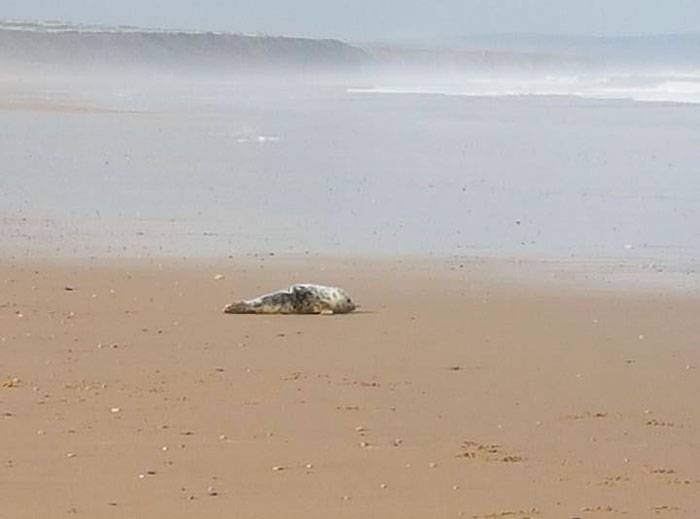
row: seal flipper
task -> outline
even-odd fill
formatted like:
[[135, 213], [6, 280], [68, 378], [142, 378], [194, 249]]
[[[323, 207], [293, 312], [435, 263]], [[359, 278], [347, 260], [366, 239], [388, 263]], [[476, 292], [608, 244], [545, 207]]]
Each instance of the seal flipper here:
[[246, 301], [232, 303], [226, 306], [223, 311], [228, 314], [247, 314], [256, 313], [254, 308]]
[[235, 302], [225, 307], [224, 312], [231, 314], [286, 314], [297, 313], [294, 298], [290, 291], [281, 291], [262, 296], [258, 298], [246, 301]]

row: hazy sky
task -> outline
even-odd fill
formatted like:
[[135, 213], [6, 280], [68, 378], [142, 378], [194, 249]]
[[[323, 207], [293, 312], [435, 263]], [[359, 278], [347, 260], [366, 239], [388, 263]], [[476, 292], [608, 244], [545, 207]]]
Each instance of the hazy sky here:
[[522, 32], [595, 34], [623, 34], [693, 32], [700, 31], [700, 0], [342, 0], [36, 0], [0, 0], [0, 18], [23, 19], [56, 19], [88, 23], [119, 24], [190, 29], [202, 29], [338, 37], [352, 40], [448, 37], [477, 33]]

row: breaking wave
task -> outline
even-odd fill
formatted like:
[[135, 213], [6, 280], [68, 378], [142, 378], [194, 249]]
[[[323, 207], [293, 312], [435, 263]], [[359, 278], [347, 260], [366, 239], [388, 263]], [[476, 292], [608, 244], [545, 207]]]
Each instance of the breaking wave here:
[[592, 99], [621, 99], [645, 102], [660, 102], [700, 104], [700, 69], [696, 72], [680, 73], [650, 73], [590, 75], [549, 75], [538, 78], [507, 78], [494, 76], [490, 77], [466, 78], [456, 81], [442, 82], [408, 81], [400, 82], [388, 80], [383, 84], [367, 88], [352, 88], [347, 90], [351, 93], [362, 94], [400, 94], [490, 97], [519, 96], [569, 96]]

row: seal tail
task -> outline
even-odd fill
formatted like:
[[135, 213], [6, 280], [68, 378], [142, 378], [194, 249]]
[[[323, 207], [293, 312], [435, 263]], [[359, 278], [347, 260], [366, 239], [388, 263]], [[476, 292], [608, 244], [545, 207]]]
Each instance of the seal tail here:
[[230, 304], [223, 308], [224, 313], [231, 314], [244, 314], [255, 313], [255, 309], [248, 302], [244, 301], [238, 301]]

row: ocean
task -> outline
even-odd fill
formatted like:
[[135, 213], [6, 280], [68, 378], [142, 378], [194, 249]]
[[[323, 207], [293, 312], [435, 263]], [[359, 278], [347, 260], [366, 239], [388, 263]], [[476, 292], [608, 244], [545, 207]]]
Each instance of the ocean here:
[[693, 275], [700, 250], [700, 81], [690, 71], [569, 75], [518, 76], [515, 72], [465, 77], [366, 72], [239, 75], [228, 73], [172, 74], [102, 68], [99, 73], [69, 74], [57, 66], [40, 75], [36, 67], [1, 73], [0, 178], [0, 248], [15, 257], [54, 256], [233, 256], [254, 253], [407, 256], [487, 256], [585, 261], [611, 260], [649, 265], [676, 265]]

